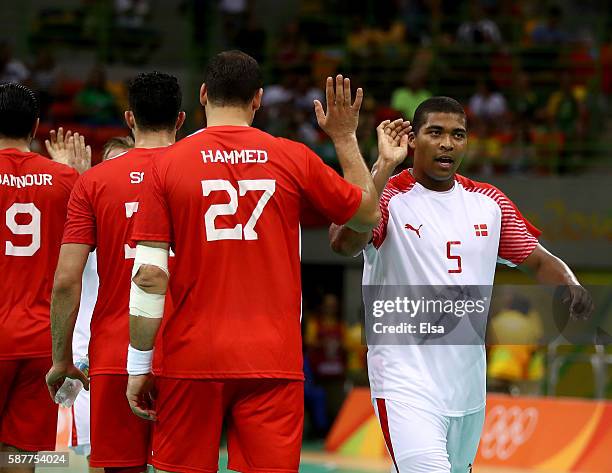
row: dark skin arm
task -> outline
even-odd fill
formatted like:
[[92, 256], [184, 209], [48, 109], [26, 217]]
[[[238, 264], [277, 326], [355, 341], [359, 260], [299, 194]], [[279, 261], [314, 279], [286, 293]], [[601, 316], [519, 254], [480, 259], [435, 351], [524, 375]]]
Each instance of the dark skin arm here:
[[548, 252], [542, 245], [538, 244], [534, 250], [521, 264], [519, 268], [532, 276], [538, 283], [546, 285], [565, 286], [566, 290], [564, 295], [563, 302], [569, 304], [569, 308], [570, 316], [575, 319], [587, 319], [593, 311], [594, 307], [592, 299], [589, 293], [580, 283], [572, 271], [565, 262]]

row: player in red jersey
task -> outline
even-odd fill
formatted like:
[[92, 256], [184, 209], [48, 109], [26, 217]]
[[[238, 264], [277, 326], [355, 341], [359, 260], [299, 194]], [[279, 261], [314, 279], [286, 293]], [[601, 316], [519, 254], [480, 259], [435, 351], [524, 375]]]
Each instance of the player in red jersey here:
[[73, 377], [81, 373], [73, 366], [71, 341], [80, 299], [82, 275], [89, 252], [96, 248], [99, 280], [99, 292], [91, 323], [91, 337], [89, 347], [91, 390], [91, 450], [90, 465], [114, 472], [145, 472], [149, 454], [150, 424], [132, 415], [124, 396], [127, 382], [126, 365], [126, 348], [128, 344], [128, 304], [131, 272], [135, 250], [130, 244], [130, 233], [134, 215], [138, 209], [143, 180], [147, 178], [151, 159], [175, 141], [176, 135], [185, 118], [184, 112], [180, 112], [181, 90], [175, 77], [155, 72], [138, 75], [131, 83], [128, 90], [130, 110], [124, 113], [126, 121], [135, 134], [135, 148], [111, 160], [105, 161], [82, 175], [73, 190], [68, 208], [68, 214], [54, 286], [51, 312], [52, 332], [54, 342], [53, 366], [47, 375], [47, 382], [52, 397], [66, 377]]
[[[19, 84], [0, 85], [0, 224], [0, 340], [0, 452], [54, 450], [57, 416], [57, 407], [49, 398], [41, 380], [51, 360], [51, 341], [49, 323], [51, 284], [58, 257], [69, 195], [78, 175], [76, 171], [30, 151], [30, 144], [38, 125], [38, 103], [32, 91]], [[21, 467], [14, 470], [9, 466], [4, 471], [34, 471], [34, 467]]]
[[[310, 205], [331, 220], [365, 232], [378, 222], [377, 195], [354, 136], [363, 93], [359, 88], [353, 104], [348, 77], [327, 78], [327, 114], [317, 100], [315, 110], [319, 123], [334, 143], [346, 179], [341, 178], [304, 145], [267, 134], [250, 126], [263, 94], [261, 74], [257, 61], [240, 51], [230, 51], [217, 54], [208, 64], [199, 97], [206, 110], [208, 127], [179, 142], [155, 160], [133, 236], [138, 243], [130, 305], [131, 325], [128, 371], [131, 375], [127, 395], [135, 414], [157, 420], [153, 442], [153, 464], [157, 469], [186, 472], [217, 472], [222, 422], [228, 421], [229, 468], [243, 472], [298, 472], [303, 422], [303, 370], [300, 327], [301, 303], [299, 217], [302, 204]], [[166, 319], [163, 332], [164, 364], [157, 382], [158, 395], [153, 409], [150, 397], [153, 381], [150, 364], [155, 336], [161, 320], [166, 283], [167, 251], [169, 243], [176, 249], [176, 259], [168, 289], [176, 308]]]

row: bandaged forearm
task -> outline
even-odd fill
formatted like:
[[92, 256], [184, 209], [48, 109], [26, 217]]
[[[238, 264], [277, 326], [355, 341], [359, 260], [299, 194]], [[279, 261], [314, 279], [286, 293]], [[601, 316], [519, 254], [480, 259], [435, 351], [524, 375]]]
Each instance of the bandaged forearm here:
[[[132, 280], [131, 285], [129, 307], [130, 315], [152, 318], [161, 318], [163, 314], [165, 302], [165, 294], [160, 294], [150, 293], [144, 290], [140, 287]], [[151, 265], [160, 269], [169, 275], [168, 266], [168, 250], [161, 248], [154, 248], [142, 245], [137, 245], [136, 250], [136, 254], [132, 274], [132, 279], [136, 276], [141, 266], [146, 265]]]
[[152, 371], [152, 364], [154, 349], [143, 351], [136, 349], [130, 345], [128, 346], [127, 367], [127, 371], [129, 375], [138, 375], [147, 374]]

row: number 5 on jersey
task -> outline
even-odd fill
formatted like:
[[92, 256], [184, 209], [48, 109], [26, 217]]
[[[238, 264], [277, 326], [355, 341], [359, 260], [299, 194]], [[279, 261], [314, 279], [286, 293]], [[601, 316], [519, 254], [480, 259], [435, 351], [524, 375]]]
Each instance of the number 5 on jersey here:
[[[265, 207], [275, 191], [275, 180], [264, 179], [252, 180], [237, 180], [238, 190], [227, 180], [203, 180], [202, 185], [203, 194], [206, 198], [213, 192], [224, 192], [228, 194], [230, 199], [229, 203], [223, 204], [211, 204], [204, 216], [207, 241], [230, 240], [258, 240], [258, 235], [255, 226]], [[217, 228], [214, 223], [217, 216], [235, 215], [238, 210], [238, 196], [243, 196], [250, 191], [264, 191], [247, 222], [243, 224], [237, 224], [232, 228]]]
[[450, 248], [454, 245], [461, 245], [461, 241], [447, 241], [447, 259], [456, 261], [456, 268], [448, 269], [448, 273], [462, 273], [462, 264], [461, 255], [451, 254], [452, 248]]

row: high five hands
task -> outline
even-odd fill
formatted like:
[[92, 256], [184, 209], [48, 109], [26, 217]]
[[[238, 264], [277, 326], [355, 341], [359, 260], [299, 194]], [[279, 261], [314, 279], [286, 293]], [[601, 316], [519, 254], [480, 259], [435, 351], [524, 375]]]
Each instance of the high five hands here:
[[69, 129], [64, 136], [63, 128], [59, 127], [57, 131], [51, 129], [49, 139], [45, 139], [45, 145], [48, 153], [54, 161], [73, 167], [80, 174], [84, 172], [91, 167], [91, 147], [85, 144], [84, 136], [75, 131], [74, 135]]
[[338, 74], [335, 79], [328, 77], [326, 81], [326, 102], [327, 110], [325, 111], [320, 101], [314, 99], [314, 108], [318, 124], [333, 141], [348, 138], [354, 138], [358, 124], [359, 112], [363, 99], [363, 89], [357, 88], [354, 103], [352, 99], [350, 79]]

